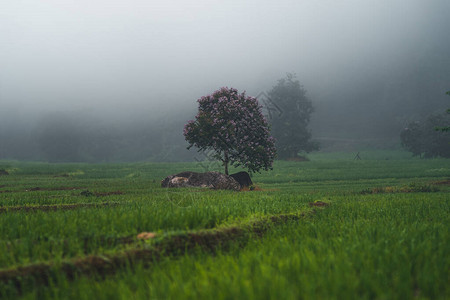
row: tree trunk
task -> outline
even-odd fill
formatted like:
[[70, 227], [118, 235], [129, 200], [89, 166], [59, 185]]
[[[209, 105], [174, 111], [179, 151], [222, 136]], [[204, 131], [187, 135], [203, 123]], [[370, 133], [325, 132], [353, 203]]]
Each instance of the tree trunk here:
[[229, 164], [228, 152], [226, 151], [224, 151], [224, 158], [223, 163], [225, 167], [225, 174], [228, 175], [229, 175], [228, 170], [228, 162]]

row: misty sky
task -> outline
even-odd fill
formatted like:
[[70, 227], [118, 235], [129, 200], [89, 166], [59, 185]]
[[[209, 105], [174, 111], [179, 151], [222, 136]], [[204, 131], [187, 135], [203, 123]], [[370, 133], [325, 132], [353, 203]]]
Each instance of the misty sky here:
[[443, 52], [449, 38], [450, 0], [380, 0], [258, 1], [172, 0], [166, 1], [122, 0], [23, 0], [0, 0], [0, 107], [4, 115], [9, 110], [39, 112], [91, 108], [158, 109], [158, 107], [181, 107], [192, 105], [197, 98], [222, 86], [231, 86], [255, 96], [261, 89], [267, 90], [288, 72], [294, 72], [310, 94], [319, 99], [342, 87], [350, 89], [366, 80], [389, 73], [437, 51]]

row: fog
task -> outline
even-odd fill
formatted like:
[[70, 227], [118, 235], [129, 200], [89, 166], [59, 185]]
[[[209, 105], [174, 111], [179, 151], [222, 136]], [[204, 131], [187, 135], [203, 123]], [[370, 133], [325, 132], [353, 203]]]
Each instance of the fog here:
[[[178, 149], [174, 157], [188, 159], [193, 155], [183, 152], [182, 125], [196, 112], [196, 99], [223, 86], [234, 87], [253, 96], [268, 90], [288, 72], [296, 74], [316, 108], [311, 125], [313, 137], [323, 141], [326, 149], [329, 140], [350, 139], [375, 139], [393, 140], [387, 146], [395, 147], [400, 128], [409, 120], [426, 114], [446, 110], [450, 98], [444, 94], [450, 87], [450, 17], [450, 2], [446, 0], [300, 1], [225, 1], [203, 0], [154, 1], [134, 0], [61, 1], [3, 0], [0, 4], [0, 158], [52, 160], [41, 152], [47, 143], [62, 143], [58, 140], [42, 142], [45, 128], [61, 128], [60, 124], [74, 124], [79, 138], [89, 135], [89, 143], [96, 144], [107, 139], [91, 158], [97, 161], [120, 160], [171, 160], [166, 149]], [[115, 154], [107, 154], [107, 149], [113, 139]], [[63, 160], [84, 161], [82, 156]], [[66, 135], [74, 143], [74, 135]]]

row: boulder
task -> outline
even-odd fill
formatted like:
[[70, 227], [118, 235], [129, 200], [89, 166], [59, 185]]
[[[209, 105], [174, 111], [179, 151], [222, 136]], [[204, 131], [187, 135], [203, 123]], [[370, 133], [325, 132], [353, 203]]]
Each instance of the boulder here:
[[200, 173], [187, 171], [172, 175], [171, 175], [162, 180], [161, 185], [163, 187], [201, 187], [213, 189], [219, 189], [240, 190], [240, 184], [233, 178], [227, 175], [217, 172], [212, 172]]
[[241, 188], [249, 187], [254, 184], [253, 183], [248, 172], [243, 171], [241, 172], [235, 173], [230, 175], [230, 177], [234, 178], [240, 185]]

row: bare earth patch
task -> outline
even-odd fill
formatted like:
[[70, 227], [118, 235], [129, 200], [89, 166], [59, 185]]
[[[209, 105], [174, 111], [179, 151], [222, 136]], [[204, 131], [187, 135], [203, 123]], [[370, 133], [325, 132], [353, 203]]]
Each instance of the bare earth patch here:
[[137, 239], [146, 240], [154, 238], [158, 235], [157, 234], [152, 232], [142, 232], [137, 235]]

